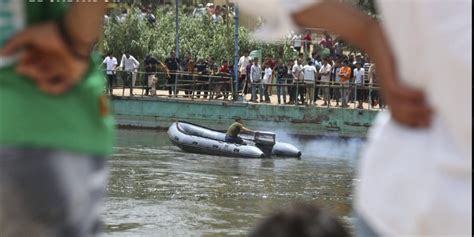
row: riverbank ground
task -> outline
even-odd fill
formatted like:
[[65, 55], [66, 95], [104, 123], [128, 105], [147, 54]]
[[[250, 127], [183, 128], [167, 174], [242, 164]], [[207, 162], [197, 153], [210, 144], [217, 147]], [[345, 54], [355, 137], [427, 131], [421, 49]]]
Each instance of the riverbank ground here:
[[[189, 100], [200, 101], [204, 102], [209, 101], [209, 97], [205, 99], [201, 94], [201, 98], [192, 98], [194, 99], [184, 97], [185, 95], [183, 91], [178, 92], [178, 97], [169, 96], [167, 90], [157, 90], [157, 95], [153, 97], [166, 98], [177, 100]], [[278, 104], [278, 101], [276, 93], [273, 93], [270, 97], [270, 102], [250, 102], [251, 94], [246, 94], [243, 101], [254, 104], [269, 104], [277, 106], [296, 106], [293, 104]], [[123, 88], [117, 88], [113, 90], [113, 96], [130, 96], [130, 88], [121, 89]], [[133, 90], [134, 97], [146, 97], [150, 98], [151, 96], [144, 95], [145, 91], [139, 88]], [[370, 106], [366, 101], [363, 105], [363, 109], [367, 110], [371, 110], [380, 111], [387, 109], [385, 108], [381, 109], [378, 105], [374, 107]], [[317, 107], [326, 108], [329, 106], [323, 106], [324, 101], [318, 99], [315, 104], [308, 107]], [[357, 109], [357, 103], [349, 102], [347, 108]], [[336, 108], [341, 108], [336, 105], [336, 101], [332, 99], [329, 107]], [[213, 99], [213, 101], [230, 101], [228, 100], [224, 100], [222, 97], [218, 99]], [[299, 102], [298, 106], [306, 106], [300, 103]], [[287, 95], [287, 101], [290, 99]], [[341, 105], [341, 103], [338, 104]]]

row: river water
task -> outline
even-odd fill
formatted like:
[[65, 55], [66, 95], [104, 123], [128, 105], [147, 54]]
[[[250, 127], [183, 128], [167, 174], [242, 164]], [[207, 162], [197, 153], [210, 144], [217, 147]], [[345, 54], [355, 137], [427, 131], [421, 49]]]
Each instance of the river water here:
[[303, 200], [328, 207], [350, 225], [352, 193], [357, 156], [364, 141], [359, 139], [320, 138], [312, 140], [300, 140], [287, 136], [283, 133], [277, 133], [277, 139], [293, 143], [304, 152], [301, 159], [254, 159], [232, 158], [185, 153], [169, 142], [166, 132], [153, 130], [118, 130], [114, 155], [110, 159], [110, 177], [104, 214], [105, 232], [103, 236], [245, 236], [255, 224], [273, 210], [286, 205], [295, 200]]

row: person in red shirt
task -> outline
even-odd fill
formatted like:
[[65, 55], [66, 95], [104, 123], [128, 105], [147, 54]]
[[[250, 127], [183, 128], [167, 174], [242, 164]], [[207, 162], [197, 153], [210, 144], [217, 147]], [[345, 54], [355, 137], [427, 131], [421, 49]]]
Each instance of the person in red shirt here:
[[270, 65], [270, 67], [273, 71], [273, 69], [276, 65], [276, 63], [272, 56], [273, 55], [267, 54], [264, 61], [264, 65]]
[[311, 31], [309, 30], [307, 30], [303, 37], [303, 40], [305, 48], [305, 52], [309, 52], [310, 48], [312, 44], [312, 38]]
[[221, 65], [218, 71], [218, 75], [222, 77], [220, 79], [216, 81], [217, 85], [215, 86], [214, 91], [215, 99], [217, 99], [223, 96], [222, 93], [222, 88], [225, 88], [226, 83], [230, 82], [229, 81], [228, 75], [229, 77], [229, 68], [227, 60], [223, 60]]
[[324, 33], [324, 37], [319, 43], [319, 44], [321, 47], [328, 48], [330, 51], [332, 55], [333, 53], [333, 45], [334, 45], [332, 37], [326, 32]]

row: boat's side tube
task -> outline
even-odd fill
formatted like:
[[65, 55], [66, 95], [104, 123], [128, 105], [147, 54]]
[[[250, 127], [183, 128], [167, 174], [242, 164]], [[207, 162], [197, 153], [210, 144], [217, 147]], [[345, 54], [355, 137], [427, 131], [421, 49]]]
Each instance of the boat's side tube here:
[[274, 146], [272, 151], [272, 155], [284, 157], [301, 157], [302, 154], [300, 150], [293, 145], [288, 143], [278, 142], [276, 142]]

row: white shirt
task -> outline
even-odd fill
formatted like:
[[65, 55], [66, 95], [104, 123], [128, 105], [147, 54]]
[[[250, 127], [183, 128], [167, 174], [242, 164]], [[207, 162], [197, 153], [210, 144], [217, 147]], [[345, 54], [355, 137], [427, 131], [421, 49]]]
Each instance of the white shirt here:
[[132, 56], [130, 55], [131, 56], [127, 59], [125, 54], [123, 54], [120, 65], [119, 67], [124, 69], [126, 71], [135, 71], [138, 67], [140, 65], [138, 61]]
[[250, 59], [247, 55], [247, 57], [243, 56], [239, 59], [238, 67], [239, 66], [240, 73], [243, 75], [246, 75], [246, 69], [247, 65], [251, 64], [250, 63]]
[[364, 68], [358, 68], [360, 69], [355, 68], [353, 74], [354, 72], [354, 76], [355, 80], [354, 79], [355, 84], [360, 85], [361, 85], [363, 81], [363, 77], [365, 72]]
[[296, 47], [301, 47], [302, 45], [302, 39], [301, 35], [297, 34], [298, 35], [293, 36], [292, 40], [293, 42], [293, 46]]
[[223, 17], [219, 15], [213, 14], [211, 17], [212, 22], [214, 23], [218, 23], [223, 21]]
[[[406, 84], [425, 92], [428, 102], [434, 110], [431, 126], [427, 129], [412, 129], [400, 126], [385, 112], [379, 113], [369, 132], [367, 145], [362, 153], [358, 177], [360, 181], [356, 186], [354, 207], [361, 216], [383, 236], [471, 236], [472, 220], [472, 101], [472, 66], [472, 2], [467, 0], [447, 1], [403, 1], [384, 0], [377, 2], [382, 16], [383, 28], [394, 54], [400, 79]], [[446, 61], [450, 66], [446, 68]]]
[[272, 77], [272, 69], [268, 67], [269, 68], [265, 68], [263, 80], [263, 83], [267, 84], [271, 83]]
[[261, 69], [259, 65], [252, 65], [251, 68], [250, 74], [250, 78], [251, 82], [259, 82], [261, 79]]
[[303, 68], [303, 73], [304, 73], [303, 77], [304, 81], [309, 81], [313, 82], [315, 81], [315, 77], [317, 73], [316, 67], [312, 65], [305, 65]]
[[[320, 69], [320, 73], [322, 74], [321, 77], [321, 81], [330, 81], [330, 80], [331, 65], [329, 64], [325, 64], [327, 65], [323, 65]], [[327, 75], [324, 75], [324, 73], [327, 73]]]
[[106, 64], [106, 74], [108, 75], [112, 75], [114, 70], [118, 63], [116, 58], [115, 57], [111, 57], [107, 56], [103, 61], [103, 64]]
[[296, 64], [295, 63], [292, 69], [292, 74], [295, 80], [302, 80], [304, 75], [303, 74], [303, 66]]
[[107, 15], [104, 15], [104, 25], [107, 25], [109, 22], [109, 18], [111, 18]]
[[116, 16], [116, 18], [117, 22], [121, 23], [125, 22], [126, 18], [127, 18], [127, 14], [126, 13], [122, 13], [121, 15]]

